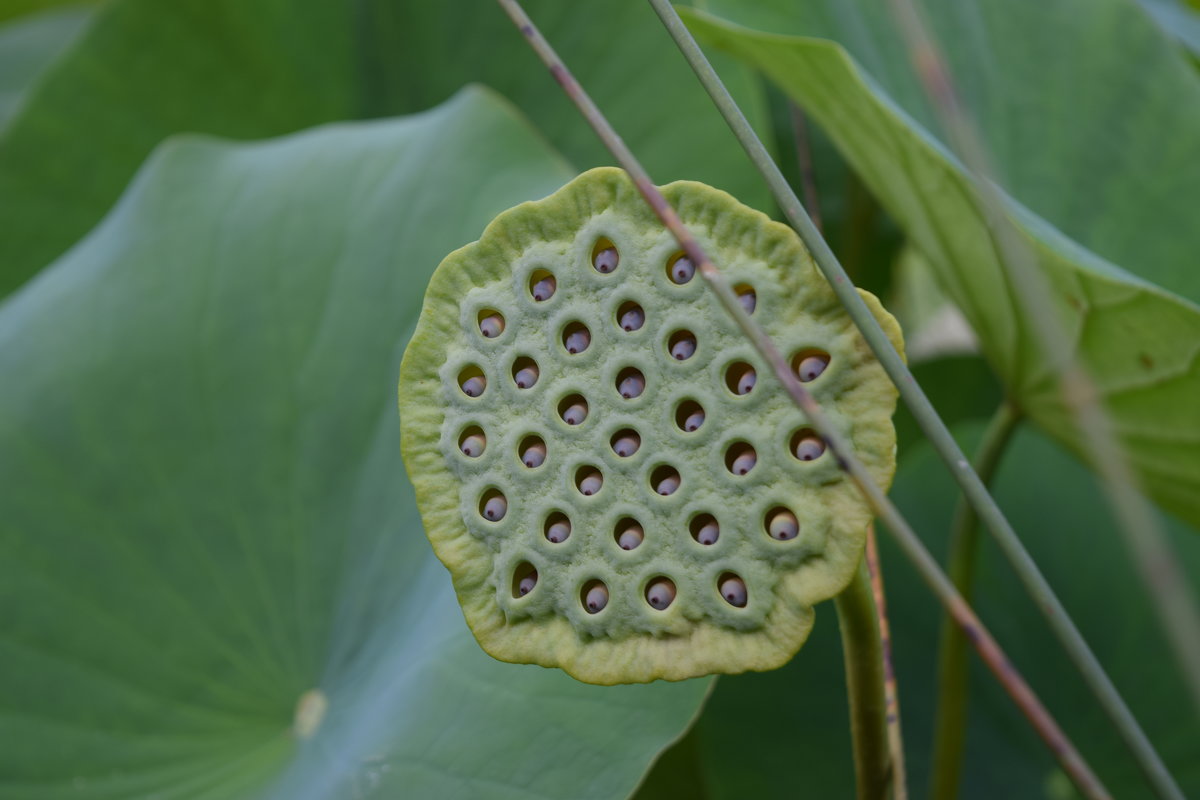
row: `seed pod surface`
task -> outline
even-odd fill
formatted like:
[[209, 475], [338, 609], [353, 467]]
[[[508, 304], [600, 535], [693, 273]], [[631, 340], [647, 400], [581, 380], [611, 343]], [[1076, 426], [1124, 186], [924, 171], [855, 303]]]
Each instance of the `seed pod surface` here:
[[[556, 666], [587, 682], [611, 684], [771, 669], [791, 659], [811, 630], [814, 605], [844, 589], [858, 565], [871, 512], [797, 410], [715, 297], [620, 169], [589, 170], [550, 197], [503, 212], [474, 243], [447, 256], [430, 282], [419, 324], [404, 356], [400, 380], [402, 449], [428, 537], [451, 575], [468, 624], [484, 649], [500, 660]], [[787, 358], [879, 484], [886, 488], [894, 471], [893, 388], [794, 232], [704, 184], [682, 181], [663, 188], [665, 196]], [[866, 293], [863, 298], [897, 346], [903, 345], [894, 319]]]

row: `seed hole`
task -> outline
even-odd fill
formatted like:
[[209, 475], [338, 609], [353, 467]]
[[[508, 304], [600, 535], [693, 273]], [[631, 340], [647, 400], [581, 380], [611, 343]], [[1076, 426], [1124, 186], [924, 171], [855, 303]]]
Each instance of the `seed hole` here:
[[684, 432], [696, 432], [705, 422], [705, 412], [701, 405], [693, 400], [685, 400], [677, 406], [675, 418], [677, 426]]
[[793, 434], [790, 444], [790, 451], [799, 461], [812, 461], [820, 457], [826, 451], [826, 444], [812, 429], [804, 428]]
[[534, 301], [539, 302], [543, 302], [549, 300], [554, 294], [556, 290], [556, 280], [553, 274], [543, 269], [539, 269], [534, 271], [531, 276], [529, 286], [530, 293]]
[[637, 331], [643, 327], [645, 320], [645, 315], [641, 306], [635, 302], [629, 301], [624, 303], [618, 308], [617, 315], [617, 323], [620, 328], [627, 332]]
[[752, 391], [756, 383], [756, 371], [752, 366], [744, 362], [735, 362], [727, 368], [725, 377], [727, 385], [730, 391], [737, 395], [746, 395]]
[[558, 410], [560, 416], [566, 424], [573, 426], [581, 424], [587, 417], [589, 408], [586, 400], [582, 395], [572, 394], [559, 401]]
[[719, 537], [719, 523], [713, 515], [705, 513], [696, 516], [691, 521], [689, 527], [692, 538], [700, 544], [707, 546], [715, 544]]
[[629, 367], [620, 371], [617, 377], [617, 389], [623, 399], [633, 399], [638, 397], [645, 391], [645, 379], [642, 373], [635, 368]]
[[475, 458], [479, 457], [484, 451], [486, 447], [486, 436], [483, 430], [477, 426], [472, 426], [465, 429], [460, 436], [459, 445], [461, 452], [468, 457]]
[[644, 529], [638, 521], [632, 518], [627, 517], [620, 520], [614, 528], [614, 537], [619, 547], [624, 550], [632, 550], [638, 547], [644, 539]]
[[595, 270], [603, 274], [610, 274], [617, 268], [619, 261], [619, 253], [611, 241], [606, 238], [600, 238], [594, 246], [592, 256], [592, 263]]
[[668, 340], [668, 350], [671, 356], [677, 360], [685, 360], [691, 357], [695, 353], [697, 345], [696, 337], [690, 331], [684, 330], [680, 330], [671, 334]]
[[546, 539], [550, 542], [556, 544], [564, 542], [570, 536], [572, 528], [570, 520], [563, 512], [554, 512], [547, 517], [544, 527], [544, 534]]
[[756, 293], [752, 286], [745, 284], [739, 284], [734, 287], [734, 290], [737, 295], [738, 299], [745, 311], [749, 314], [753, 314], [756, 308]]
[[820, 376], [827, 368], [830, 362], [830, 355], [824, 351], [813, 349], [809, 349], [798, 352], [792, 357], [791, 362], [794, 371], [802, 382], [810, 382]]
[[497, 522], [503, 519], [507, 512], [507, 502], [505, 496], [498, 489], [488, 489], [480, 499], [479, 510], [480, 515], [491, 522]]
[[576, 473], [575, 480], [578, 491], [585, 496], [592, 496], [598, 493], [601, 489], [603, 485], [603, 476], [599, 469], [593, 466], [586, 465], [579, 468]]
[[584, 352], [589, 346], [591, 341], [589, 328], [579, 322], [572, 322], [564, 328], [562, 336], [563, 345], [569, 354], [578, 354]]
[[679, 488], [681, 484], [681, 478], [679, 472], [674, 468], [668, 465], [663, 465], [656, 468], [652, 473], [650, 479], [651, 485], [656, 493], [663, 496], [673, 495]]
[[503, 331], [505, 327], [505, 321], [503, 315], [493, 309], [482, 309], [478, 315], [478, 323], [481, 334], [485, 337], [490, 339], [498, 337]]
[[743, 442], [738, 442], [731, 445], [727, 450], [725, 457], [725, 463], [727, 468], [732, 474], [740, 476], [748, 474], [757, 464], [756, 451], [750, 444]]
[[633, 429], [626, 428], [616, 432], [612, 437], [610, 441], [611, 446], [615, 454], [620, 457], [625, 458], [630, 457], [636, 453], [640, 447], [641, 443], [640, 435]]
[[742, 608], [746, 606], [748, 599], [747, 587], [742, 579], [732, 572], [725, 572], [718, 578], [718, 590], [722, 597], [731, 605], [738, 608]]
[[794, 539], [798, 535], [799, 527], [797, 518], [793, 512], [783, 506], [776, 506], [769, 511], [764, 521], [768, 535], [777, 540], [784, 541]]
[[597, 614], [605, 608], [609, 599], [608, 589], [602, 581], [594, 579], [585, 583], [581, 589], [580, 595], [581, 603], [588, 614]]
[[540, 466], [544, 463], [547, 453], [547, 449], [544, 441], [541, 437], [534, 435], [529, 435], [522, 440], [519, 446], [519, 456], [522, 463], [528, 468], [535, 468]]
[[486, 388], [486, 378], [480, 368], [474, 365], [469, 365], [461, 370], [458, 376], [458, 382], [463, 393], [472, 398], [478, 397], [483, 393]]
[[535, 385], [539, 377], [539, 368], [536, 362], [531, 358], [523, 356], [516, 359], [512, 368], [512, 374], [514, 382], [518, 389], [528, 389]]
[[512, 584], [512, 594], [514, 599], [523, 597], [533, 591], [537, 584], [538, 578], [538, 574], [533, 565], [527, 562], [523, 562], [514, 569]]
[[695, 271], [695, 267], [692, 261], [684, 253], [679, 252], [669, 259], [667, 265], [667, 274], [669, 279], [674, 283], [678, 285], [683, 285], [687, 283], [694, 277]]
[[656, 577], [647, 586], [645, 596], [650, 606], [659, 611], [665, 610], [674, 601], [676, 594], [676, 587], [673, 581], [665, 577]]

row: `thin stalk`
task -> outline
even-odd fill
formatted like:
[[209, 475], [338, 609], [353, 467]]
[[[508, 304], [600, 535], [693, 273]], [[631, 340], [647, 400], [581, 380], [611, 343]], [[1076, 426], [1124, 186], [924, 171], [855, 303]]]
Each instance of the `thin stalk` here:
[[[969, 680], [966, 639], [948, 616], [943, 620], [939, 648], [938, 689], [933, 750], [931, 800], [954, 800], [958, 795], [966, 733]], [[971, 507], [960, 499], [952, 524], [947, 571], [960, 593], [970, 603], [979, 541], [978, 520]], [[985, 485], [990, 485], [1003, 454], [1021, 418], [1016, 408], [1004, 401], [993, 415], [975, 454], [974, 467]]]
[[1072, 744], [972, 610], [968, 606], [896, 508], [877, 485], [791, 369], [776, 346], [743, 309], [734, 292], [672, 208], [651, 181], [648, 174], [524, 12], [517, 0], [497, 0], [611, 153], [624, 168], [647, 204], [677, 241], [724, 308], [775, 373], [792, 402], [803, 411], [843, 472], [856, 484], [877, 516], [886, 524], [925, 581], [965, 629], [987, 665], [1054, 754], [1067, 775], [1087, 798], [1111, 797]]
[[649, 0], [724, 118], [768, 184], [780, 206], [809, 249], [816, 262], [894, 383], [926, 436], [959, 485], [965, 497], [997, 543], [1063, 647], [1161, 797], [1173, 800], [1183, 797], [1169, 772], [1051, 587], [963, 453], [856, 290], [827, 244], [821, 237], [778, 168], [689, 32], [667, 0]]
[[[1058, 376], [1061, 399], [1083, 433], [1081, 444], [1087, 460], [1097, 472], [1137, 571], [1147, 591], [1195, 707], [1200, 711], [1200, 607], [1148, 499], [1142, 494], [1090, 374], [1072, 350], [1050, 298], [1050, 286], [1038, 266], [1036, 258], [1005, 211], [1005, 202], [994, 180], [988, 153], [969, 114], [963, 109], [941, 53], [912, 0], [891, 0], [894, 16], [905, 39], [914, 67], [955, 152], [959, 155], [971, 176], [976, 203], [990, 225], [1000, 265], [1016, 290], [1019, 309], [1029, 319], [1053, 371]], [[1139, 764], [1161, 797], [1182, 797], [1182, 793], [1161, 761], [1138, 758]], [[1133, 730], [1122, 729], [1130, 748], [1157, 757], [1144, 736], [1132, 737]], [[1133, 718], [1124, 704], [1105, 710]]]
[[849, 703], [858, 800], [886, 800], [891, 775], [887, 726], [888, 714], [881, 633], [877, 621], [873, 589], [864, 560], [859, 565], [849, 586], [834, 599], [841, 633]]
[[884, 688], [887, 714], [886, 719], [888, 744], [892, 768], [893, 800], [908, 800], [905, 760], [898, 697], [898, 689], [892, 653], [892, 641], [874, 523], [868, 527], [865, 560], [871, 582], [878, 619], [884, 674]]
[[799, 175], [807, 206], [810, 210], [814, 225], [818, 232], [823, 232], [822, 217], [819, 204], [806, 117], [803, 111], [794, 101], [788, 100], [788, 105], [793, 127]]

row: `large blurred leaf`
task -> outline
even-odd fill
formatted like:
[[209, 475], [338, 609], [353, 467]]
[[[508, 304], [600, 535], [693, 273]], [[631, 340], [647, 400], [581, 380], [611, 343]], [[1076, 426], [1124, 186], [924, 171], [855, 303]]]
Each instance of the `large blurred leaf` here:
[[[1017, 435], [997, 477], [996, 496], [1014, 526], [1029, 533], [1027, 544], [1188, 796], [1200, 794], [1199, 725], [1158, 630], [1156, 619], [1091, 477], [1078, 463], [1038, 433], [1028, 430]], [[694, 754], [691, 780], [707, 787], [706, 799], [853, 798], [853, 771], [840, 646], [833, 614], [820, 616], [812, 637], [791, 665], [772, 673], [722, 677], [687, 743]], [[1020, 669], [1116, 797], [1147, 798], [1150, 791], [1110, 724], [1047, 631], [1042, 618], [988, 539], [982, 548], [976, 607]], [[1017, 798], [1059, 800], [1073, 795], [1052, 757], [991, 676], [975, 662], [962, 797], [983, 800]], [[927, 796], [940, 609], [883, 530], [879, 531], [900, 691], [900, 707], [913, 797]], [[937, 553], [943, 549], [957, 492], [928, 444], [921, 443], [902, 457], [892, 497]], [[1200, 572], [1200, 541], [1175, 520], [1164, 518], [1188, 572]], [[977, 424], [957, 427], [971, 445], [981, 429]], [[680, 754], [668, 751], [662, 763], [678, 771]], [[666, 800], [671, 794], [646, 794], [638, 800]], [[646, 786], [660, 785], [653, 772]]]
[[[272, 797], [623, 797], [659, 749], [681, 731], [705, 693], [708, 681], [604, 689], [578, 683], [558, 671], [502, 664], [484, 656], [466, 629], [447, 577], [425, 540], [399, 454], [395, 391], [400, 354], [415, 322], [426, 281], [443, 254], [475, 237], [498, 210], [554, 189], [571, 174], [510, 109], [492, 95], [473, 89], [428, 114], [403, 120], [332, 127], [275, 142], [238, 146], [197, 138], [175, 139], [156, 154], [111, 215], [96, 231], [0, 309], [0, 680], [0, 798], [237, 798], [270, 790]], [[322, 716], [310, 690], [323, 692], [329, 707], [311, 739], [300, 735]]]
[[[593, 134], [496, 4], [474, 0], [363, 0], [357, 3], [305, 0], [112, 0], [74, 50], [60, 62], [0, 143], [0, 297], [23, 282], [82, 235], [102, 216], [155, 143], [175, 131], [198, 131], [245, 139], [278, 134], [326, 121], [411, 112], [435, 105], [470, 81], [484, 81], [515, 101], [579, 168], [610, 161]], [[768, 196], [648, 6], [639, 0], [576, 3], [536, 0], [527, 6], [659, 183], [681, 178], [704, 179], [762, 208]], [[739, 67], [729, 76], [735, 91], [755, 109], [760, 105], [747, 71]]]
[[55, 59], [75, 40], [91, 17], [91, 9], [68, 7], [35, 15], [0, 26], [0, 129], [4, 126], [17, 109], [31, 87]]
[[[1080, 360], [1091, 370], [1122, 443], [1150, 493], [1166, 507], [1200, 525], [1200, 312], [1199, 228], [1194, 213], [1200, 206], [1200, 78], [1137, 7], [1122, 0], [996, 3], [932, 0], [927, 6], [965, 102], [994, 154], [998, 178], [1014, 199], [1006, 207], [1052, 288], [1052, 300]], [[687, 16], [698, 35], [763, 69], [816, 118], [931, 264], [980, 337], [983, 350], [1022, 407], [1045, 429], [1082, 453], [1081, 435], [1061, 401], [1056, 378], [998, 260], [994, 242], [960, 165], [934, 136], [937, 130], [890, 16], [877, 2], [827, 3], [812, 1], [802, 14], [783, 14], [781, 2], [735, 6], [758, 20], [835, 37], [853, 53], [830, 41], [761, 34], [694, 12]]]

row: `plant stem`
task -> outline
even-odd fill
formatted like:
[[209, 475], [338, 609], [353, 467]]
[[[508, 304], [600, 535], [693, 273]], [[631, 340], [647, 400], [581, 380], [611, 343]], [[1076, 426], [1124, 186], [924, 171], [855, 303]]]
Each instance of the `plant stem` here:
[[792, 402], [805, 413], [818, 435], [823, 438], [838, 467], [854, 482], [878, 517], [884, 521], [924, 580], [967, 631], [981, 657], [1053, 753], [1068, 776], [1088, 799], [1111, 797], [1068, 738], [934, 560], [910, 526], [859, 461], [772, 342], [741, 305], [730, 286], [648, 176], [643, 167], [530, 20], [517, 0], [497, 0], [592, 128], [629, 175], [636, 189], [683, 249], [724, 308], [758, 352], [771, 367]]
[[907, 779], [900, 717], [897, 682], [892, 651], [892, 641], [874, 523], [868, 527], [864, 558], [870, 578], [877, 613], [882, 652], [886, 709], [887, 736], [892, 770], [893, 800], [908, 800]]
[[1161, 797], [1182, 800], [1182, 793], [1062, 604], [925, 395], [861, 298], [741, 111], [668, 0], [649, 0], [724, 118], [772, 190], [774, 197], [813, 255], [816, 262], [899, 391], [925, 435], [957, 481], [965, 497], [994, 538], [1067, 653]]
[[841, 634], [849, 703], [858, 800], [886, 800], [891, 772], [889, 753], [883, 648], [872, 587], [865, 560], [859, 565], [849, 586], [835, 598]]
[[[954, 800], [958, 794], [966, 732], [969, 679], [966, 638], [947, 616], [942, 623], [939, 651], [938, 686], [932, 766], [931, 799], [936, 800]], [[970, 602], [979, 540], [978, 521], [970, 505], [960, 500], [952, 523], [947, 572], [960, 593]], [[1019, 411], [1006, 400], [995, 412], [976, 451], [974, 465], [982, 481], [990, 484], [1003, 454], [1021, 418]]]

